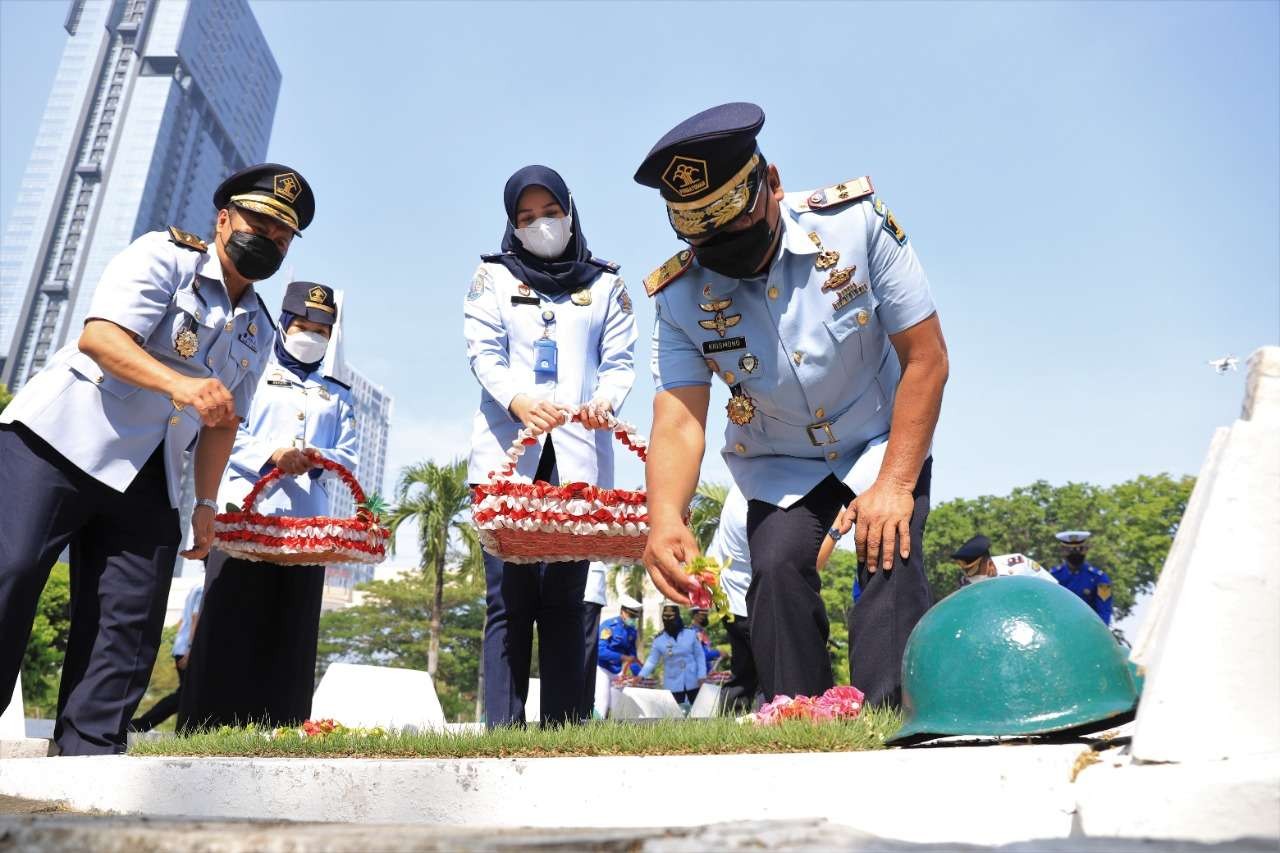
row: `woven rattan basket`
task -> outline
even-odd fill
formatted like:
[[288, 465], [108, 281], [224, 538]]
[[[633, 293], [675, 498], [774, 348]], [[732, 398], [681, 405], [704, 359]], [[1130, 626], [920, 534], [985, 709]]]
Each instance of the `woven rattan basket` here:
[[[354, 563], [377, 564], [384, 560], [389, 531], [380, 525], [378, 517], [364, 507], [358, 508], [354, 517], [347, 519], [324, 517], [300, 518], [262, 515], [254, 510], [259, 497], [273, 484], [286, 475], [280, 468], [274, 468], [257, 482], [246, 497], [243, 511], [222, 513], [215, 516], [213, 546], [234, 558], [284, 565], [320, 565]], [[351, 472], [338, 462], [316, 457], [319, 466], [335, 473], [351, 492], [357, 505], [365, 503], [365, 494]]]

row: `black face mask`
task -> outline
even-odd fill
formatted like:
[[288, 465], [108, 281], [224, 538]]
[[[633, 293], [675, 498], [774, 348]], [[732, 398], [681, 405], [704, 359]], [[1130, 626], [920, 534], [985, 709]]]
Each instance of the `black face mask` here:
[[1078, 568], [1085, 562], [1085, 555], [1077, 552], [1078, 553], [1069, 553], [1066, 558], [1067, 562], [1073, 567]]
[[228, 257], [239, 274], [250, 281], [258, 281], [266, 279], [273, 275], [282, 264], [284, 257], [274, 242], [269, 239], [256, 234], [237, 230], [232, 232], [224, 245]]
[[776, 230], [769, 227], [767, 216], [742, 231], [717, 236], [711, 242], [692, 249], [700, 265], [730, 278], [739, 279], [752, 277], [761, 269], [774, 245]]

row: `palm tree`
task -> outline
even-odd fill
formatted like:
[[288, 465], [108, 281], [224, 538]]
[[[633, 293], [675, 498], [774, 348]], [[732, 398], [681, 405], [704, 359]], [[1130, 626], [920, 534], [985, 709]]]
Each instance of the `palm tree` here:
[[461, 517], [470, 505], [470, 491], [466, 476], [466, 460], [456, 459], [443, 465], [430, 461], [417, 463], [402, 469], [397, 487], [397, 505], [390, 515], [388, 526], [392, 534], [390, 541], [394, 553], [395, 535], [400, 527], [411, 520], [416, 521], [420, 550], [420, 570], [434, 572], [434, 599], [431, 613], [427, 671], [434, 678], [438, 667], [445, 573], [451, 532], [461, 532], [471, 525]]
[[699, 546], [700, 550], [704, 551], [708, 548], [715, 533], [718, 528], [723, 508], [729, 489], [725, 484], [701, 482], [698, 487], [691, 505], [689, 525]]

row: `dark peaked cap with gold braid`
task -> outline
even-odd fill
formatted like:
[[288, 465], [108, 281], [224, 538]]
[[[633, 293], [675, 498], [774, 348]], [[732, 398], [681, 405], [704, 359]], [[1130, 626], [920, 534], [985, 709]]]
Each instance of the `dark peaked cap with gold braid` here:
[[744, 210], [754, 189], [752, 178], [759, 163], [756, 138], [765, 121], [764, 111], [754, 103], [736, 102], [713, 107], [690, 117], [669, 131], [654, 145], [636, 172], [634, 179], [642, 185], [658, 188], [667, 205], [673, 227], [680, 235], [689, 236], [712, 233]]
[[232, 205], [274, 218], [299, 233], [311, 223], [315, 210], [315, 197], [307, 181], [296, 171], [287, 166], [274, 163], [266, 163], [249, 167], [234, 174], [222, 182], [214, 193], [213, 200], [215, 207], [220, 210]]

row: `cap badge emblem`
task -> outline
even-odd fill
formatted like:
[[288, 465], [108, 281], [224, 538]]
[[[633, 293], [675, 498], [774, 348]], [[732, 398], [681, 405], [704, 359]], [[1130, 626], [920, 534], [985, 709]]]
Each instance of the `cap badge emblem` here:
[[292, 171], [274, 176], [273, 189], [275, 195], [291, 203], [295, 201], [301, 192], [301, 182]]
[[704, 160], [677, 155], [671, 161], [663, 173], [662, 181], [682, 199], [702, 192], [708, 188], [707, 165]]

